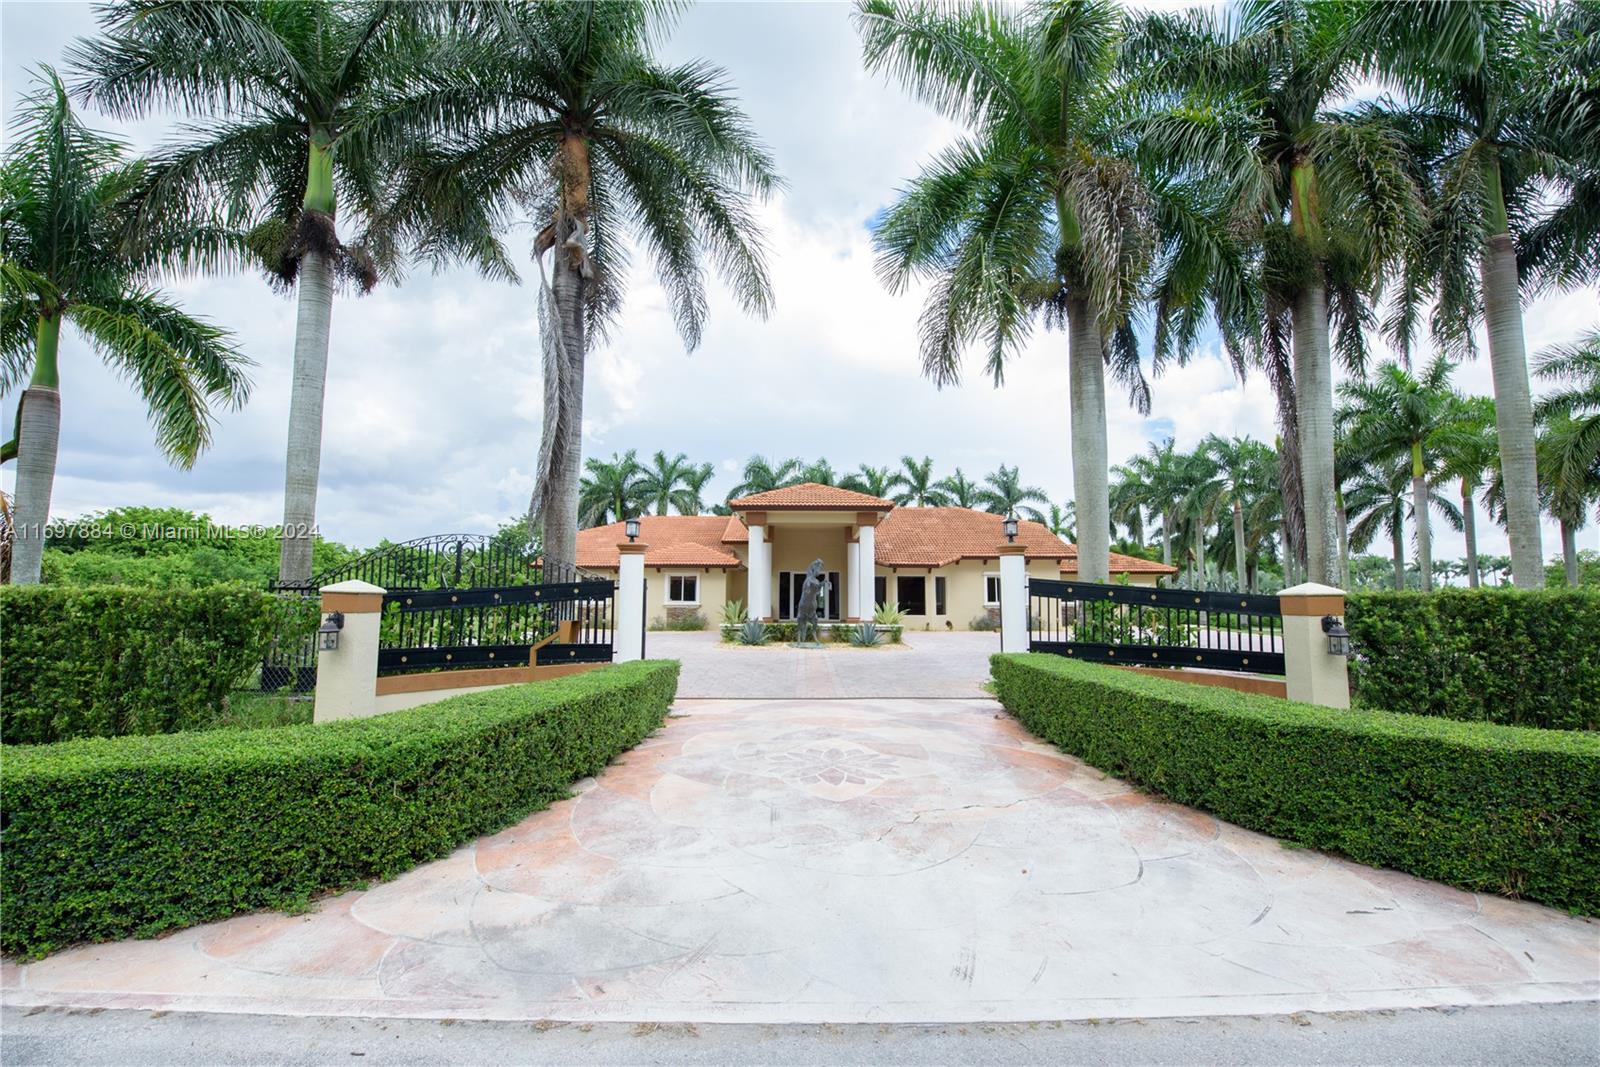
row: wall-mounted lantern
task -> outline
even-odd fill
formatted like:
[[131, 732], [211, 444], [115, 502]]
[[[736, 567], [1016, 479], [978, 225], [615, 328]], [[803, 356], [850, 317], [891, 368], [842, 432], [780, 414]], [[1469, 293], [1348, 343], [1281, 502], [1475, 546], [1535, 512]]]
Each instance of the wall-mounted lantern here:
[[1325, 615], [1322, 620], [1322, 628], [1328, 639], [1328, 651], [1331, 656], [1349, 657], [1351, 649], [1350, 635], [1339, 618], [1332, 615]]
[[628, 518], [625, 523], [625, 532], [629, 542], [631, 543], [635, 542], [640, 532], [640, 521], [636, 518]]
[[344, 624], [344, 616], [342, 612], [332, 612], [324, 616], [318, 631], [319, 641], [319, 649], [323, 651], [335, 651], [338, 647], [340, 633]]
[[1014, 543], [1019, 531], [1019, 520], [1014, 516], [1007, 516], [1003, 521], [1003, 530], [1009, 543]]

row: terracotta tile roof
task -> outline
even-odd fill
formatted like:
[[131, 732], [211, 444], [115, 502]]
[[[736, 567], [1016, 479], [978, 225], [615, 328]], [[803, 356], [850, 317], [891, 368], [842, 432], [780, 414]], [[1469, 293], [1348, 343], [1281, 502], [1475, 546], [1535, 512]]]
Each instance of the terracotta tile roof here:
[[736, 516], [730, 516], [727, 520], [725, 529], [721, 539], [722, 543], [748, 543], [749, 537], [748, 530], [742, 521]]
[[[640, 540], [649, 546], [645, 555], [645, 566], [678, 566], [735, 568], [743, 565], [738, 558], [720, 546], [729, 520], [722, 516], [641, 516]], [[577, 536], [577, 564], [580, 568], [613, 569], [619, 566], [618, 544], [626, 540], [624, 523], [617, 522], [580, 531]]]
[[850, 510], [887, 510], [896, 507], [893, 501], [846, 489], [812, 483], [801, 483], [729, 501], [730, 506], [737, 510], [795, 509], [800, 508]]
[[[942, 566], [964, 558], [993, 559], [998, 557], [997, 547], [1005, 541], [1000, 515], [954, 507], [905, 507], [894, 510], [879, 523], [875, 537], [877, 564], [885, 566]], [[1025, 559], [1062, 559], [1071, 554], [1072, 548], [1039, 523], [1023, 519], [1019, 524], [1018, 543], [1026, 545]]]
[[[1177, 574], [1177, 567], [1132, 556], [1111, 552], [1109, 562], [1110, 573], [1138, 573], [1164, 575]], [[1061, 573], [1076, 575], [1078, 571], [1075, 545], [1071, 557], [1062, 560]]]

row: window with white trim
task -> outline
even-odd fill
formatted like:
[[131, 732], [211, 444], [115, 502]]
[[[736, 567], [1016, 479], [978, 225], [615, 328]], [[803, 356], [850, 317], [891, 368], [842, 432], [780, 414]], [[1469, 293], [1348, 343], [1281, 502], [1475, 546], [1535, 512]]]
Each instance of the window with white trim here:
[[668, 579], [667, 596], [666, 603], [678, 605], [698, 605], [700, 601], [698, 589], [698, 575], [670, 575]]
[[984, 577], [985, 601], [985, 606], [998, 606], [1000, 602], [1001, 582], [999, 573], [985, 573]]

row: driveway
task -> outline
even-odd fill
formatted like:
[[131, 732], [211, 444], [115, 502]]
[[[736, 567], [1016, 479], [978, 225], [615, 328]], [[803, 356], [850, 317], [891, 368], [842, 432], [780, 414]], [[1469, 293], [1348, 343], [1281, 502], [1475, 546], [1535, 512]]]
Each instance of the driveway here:
[[901, 644], [865, 649], [830, 642], [820, 649], [796, 649], [783, 642], [754, 647], [721, 642], [716, 632], [653, 632], [647, 635], [646, 646], [649, 657], [679, 659], [683, 664], [679, 693], [684, 698], [834, 699], [839, 698], [961, 698], [985, 696], [982, 686], [990, 677], [989, 657], [1001, 650], [999, 632], [906, 632]]
[[326, 899], [311, 915], [250, 914], [150, 941], [80, 947], [0, 974], [6, 1004], [318, 1015], [700, 1023], [951, 1022], [1254, 1014], [1594, 1000], [1600, 997], [1600, 925], [1535, 905], [1472, 894], [1300, 849], [1143, 795], [1032, 738], [991, 700], [681, 701], [670, 724], [569, 799], [388, 883]]

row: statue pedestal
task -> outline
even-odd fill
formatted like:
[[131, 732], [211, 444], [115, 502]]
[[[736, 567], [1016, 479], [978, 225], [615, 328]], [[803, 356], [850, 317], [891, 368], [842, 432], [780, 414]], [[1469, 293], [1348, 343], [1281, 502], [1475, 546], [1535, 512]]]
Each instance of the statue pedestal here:
[[799, 649], [824, 649], [825, 647], [821, 642], [791, 642], [789, 647]]

